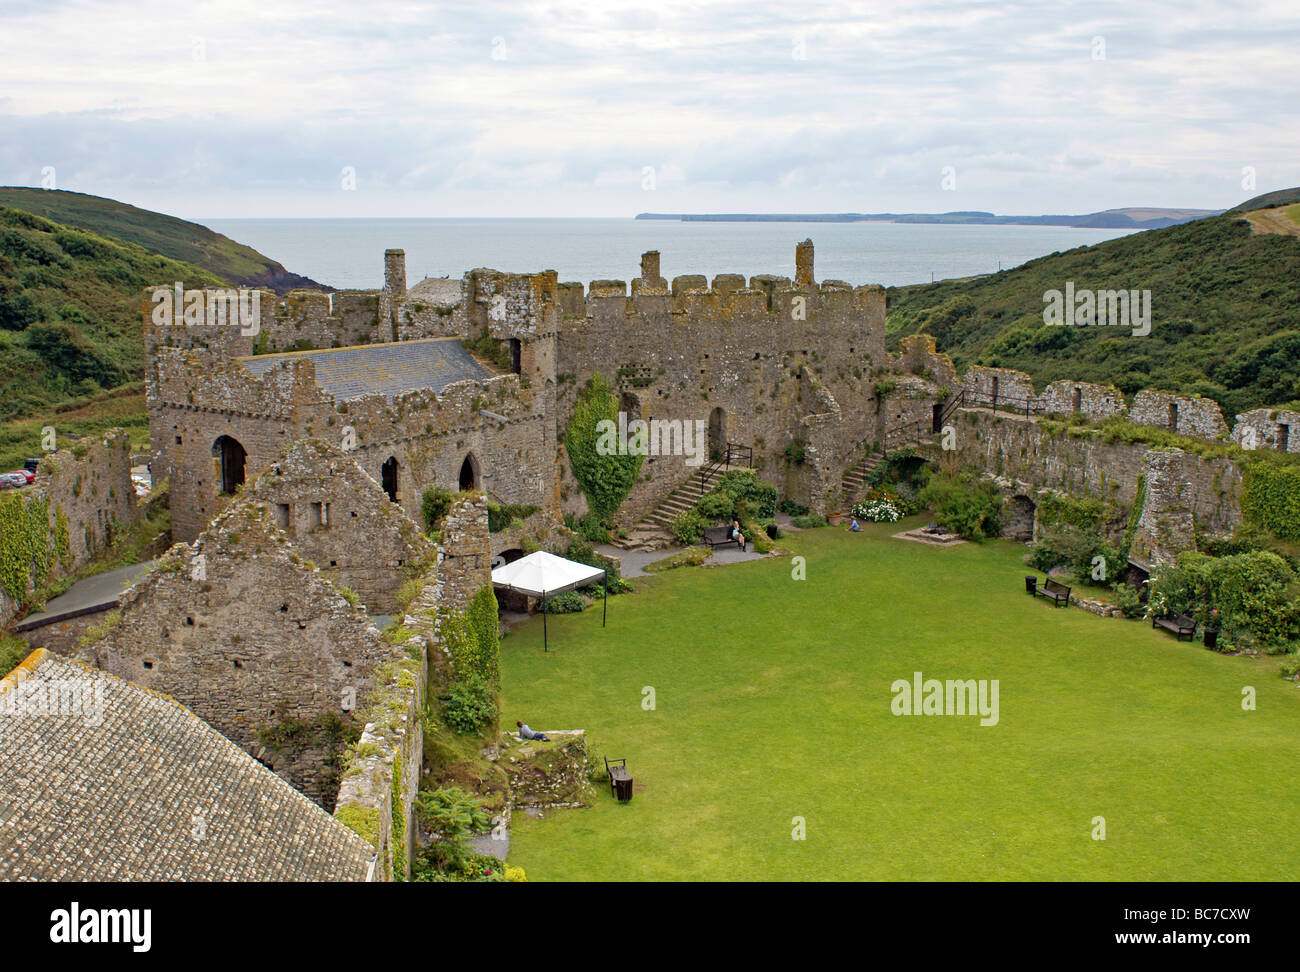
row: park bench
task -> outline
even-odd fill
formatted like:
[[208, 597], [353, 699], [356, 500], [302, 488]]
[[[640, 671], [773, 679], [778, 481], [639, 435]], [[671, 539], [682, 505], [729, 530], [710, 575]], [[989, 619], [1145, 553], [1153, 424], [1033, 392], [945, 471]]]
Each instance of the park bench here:
[[1043, 586], [1035, 589], [1035, 595], [1053, 601], [1055, 606], [1068, 605], [1071, 588], [1062, 584], [1054, 579], [1048, 578]]
[[632, 798], [633, 778], [626, 769], [626, 757], [612, 760], [605, 756], [605, 765], [610, 778], [611, 792], [620, 802], [627, 802]]
[[731, 536], [731, 526], [715, 526], [706, 528], [703, 532], [702, 537], [702, 541], [710, 547], [715, 547], [736, 542]]
[[1153, 628], [1159, 626], [1173, 633], [1180, 639], [1193, 640], [1195, 633], [1196, 623], [1190, 615], [1181, 613], [1168, 613], [1163, 617], [1153, 617]]

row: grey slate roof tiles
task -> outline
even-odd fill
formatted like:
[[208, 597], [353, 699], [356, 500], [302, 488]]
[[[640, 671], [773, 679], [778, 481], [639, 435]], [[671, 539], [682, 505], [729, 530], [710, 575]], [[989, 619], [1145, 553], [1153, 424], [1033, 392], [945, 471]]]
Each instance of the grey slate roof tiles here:
[[245, 369], [259, 377], [284, 361], [299, 358], [308, 358], [315, 364], [317, 385], [339, 401], [375, 394], [384, 394], [391, 403], [396, 396], [409, 391], [427, 389], [439, 392], [449, 384], [468, 379], [481, 381], [492, 376], [491, 372], [473, 358], [463, 347], [458, 338], [433, 338], [412, 341], [341, 348], [258, 355], [239, 359]]
[[172, 699], [81, 664], [38, 650], [0, 684], [0, 881], [147, 881], [366, 880], [375, 852], [371, 845]]

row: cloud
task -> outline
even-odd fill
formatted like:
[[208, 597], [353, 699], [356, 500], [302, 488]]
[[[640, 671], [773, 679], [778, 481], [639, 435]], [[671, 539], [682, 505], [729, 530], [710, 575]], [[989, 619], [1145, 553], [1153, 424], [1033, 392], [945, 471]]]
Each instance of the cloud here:
[[[666, 0], [651, 8], [631, 3], [392, 2], [233, 0], [178, 9], [172, 0], [66, 0], [50, 3], [9, 2], [1, 11], [0, 181], [34, 185], [43, 166], [55, 165], [62, 186], [201, 215], [628, 215], [645, 209], [1085, 211], [1124, 204], [1217, 206], [1239, 202], [1241, 166], [1256, 166], [1262, 188], [1300, 183], [1296, 146], [1300, 16], [1288, 1], [1241, 6], [1228, 0], [1146, 4], [1079, 2], [780, 3], [757, 0], [711, 4]], [[939, 188], [945, 165], [959, 172], [956, 193]], [[345, 165], [358, 173], [355, 193], [340, 188]], [[656, 169], [655, 190], [643, 190], [645, 167]]]

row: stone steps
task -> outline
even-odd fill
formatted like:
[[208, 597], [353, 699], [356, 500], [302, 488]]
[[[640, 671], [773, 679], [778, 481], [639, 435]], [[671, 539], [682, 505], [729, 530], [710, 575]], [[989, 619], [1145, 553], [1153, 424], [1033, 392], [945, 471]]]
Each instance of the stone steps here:
[[866, 456], [846, 474], [842, 478], [841, 488], [847, 503], [852, 504], [862, 492], [871, 473], [883, 460], [884, 456], [883, 452], [878, 451]]
[[702, 486], [700, 472], [695, 473], [635, 524], [627, 537], [614, 540], [615, 545], [628, 550], [658, 550], [672, 543], [670, 527], [673, 520], [682, 513], [688, 510], [711, 489], [721, 471], [715, 471]]

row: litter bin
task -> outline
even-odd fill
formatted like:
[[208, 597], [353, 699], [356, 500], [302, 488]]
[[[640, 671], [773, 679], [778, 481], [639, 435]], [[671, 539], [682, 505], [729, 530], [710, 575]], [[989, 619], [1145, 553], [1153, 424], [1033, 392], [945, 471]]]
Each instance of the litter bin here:
[[633, 791], [633, 777], [628, 776], [614, 780], [616, 796], [619, 802], [628, 802], [632, 799]]
[[1026, 592], [1032, 595], [1036, 594], [1037, 580], [1036, 576], [1025, 576], [1025, 582]]
[[1204, 630], [1204, 635], [1203, 642], [1205, 647], [1209, 649], [1217, 649], [1217, 641], [1219, 633], [1219, 629], [1215, 628], [1207, 627]]

